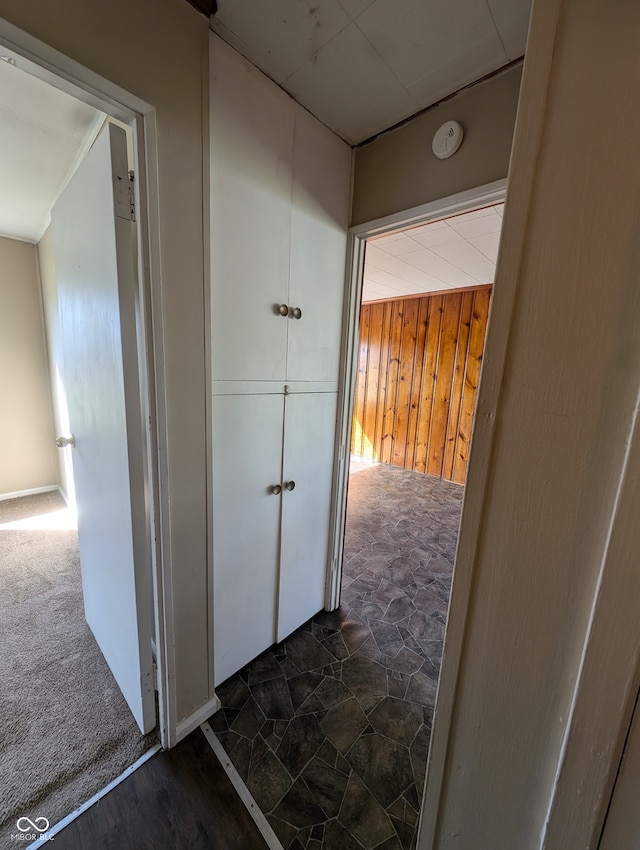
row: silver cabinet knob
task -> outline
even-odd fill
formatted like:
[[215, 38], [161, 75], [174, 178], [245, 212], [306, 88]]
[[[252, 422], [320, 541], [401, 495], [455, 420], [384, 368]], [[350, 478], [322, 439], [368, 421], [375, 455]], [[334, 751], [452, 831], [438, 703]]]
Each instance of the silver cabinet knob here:
[[302, 310], [298, 307], [293, 307], [295, 308], [290, 308], [289, 312], [290, 316], [294, 318], [295, 319], [300, 319], [302, 315]]
[[282, 488], [280, 484], [275, 484], [270, 487], [270, 493], [274, 495], [278, 495], [282, 492]]
[[294, 480], [290, 480], [292, 481], [285, 482], [284, 487], [287, 491], [292, 491], [294, 490], [296, 485]]
[[66, 437], [60, 436], [56, 438], [55, 443], [58, 448], [64, 448], [69, 445], [73, 447], [77, 444], [76, 443], [74, 435], [70, 435], [72, 436]]
[[288, 305], [284, 304], [279, 304], [281, 305], [276, 305], [276, 311], [280, 316], [285, 317], [289, 314], [289, 309]]

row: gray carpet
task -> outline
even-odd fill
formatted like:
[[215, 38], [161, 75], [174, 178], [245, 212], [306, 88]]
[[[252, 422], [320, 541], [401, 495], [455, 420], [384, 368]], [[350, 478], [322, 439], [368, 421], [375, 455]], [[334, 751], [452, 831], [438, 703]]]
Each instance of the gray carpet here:
[[64, 509], [65, 505], [58, 493], [48, 493], [0, 502], [0, 782], [0, 846], [14, 846], [9, 837], [19, 817], [46, 817], [52, 825], [108, 784], [155, 743], [155, 735], [142, 737], [84, 619], [77, 535], [74, 530], [21, 530], [1, 528], [4, 523]]

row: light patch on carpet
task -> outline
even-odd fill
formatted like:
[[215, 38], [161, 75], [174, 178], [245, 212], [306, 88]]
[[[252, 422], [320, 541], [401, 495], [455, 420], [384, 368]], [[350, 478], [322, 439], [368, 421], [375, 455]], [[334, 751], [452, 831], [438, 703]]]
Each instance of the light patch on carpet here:
[[5, 522], [0, 523], [0, 531], [16, 530], [35, 531], [41, 530], [45, 531], [50, 530], [77, 530], [77, 512], [68, 507], [63, 509], [23, 518], [22, 519]]

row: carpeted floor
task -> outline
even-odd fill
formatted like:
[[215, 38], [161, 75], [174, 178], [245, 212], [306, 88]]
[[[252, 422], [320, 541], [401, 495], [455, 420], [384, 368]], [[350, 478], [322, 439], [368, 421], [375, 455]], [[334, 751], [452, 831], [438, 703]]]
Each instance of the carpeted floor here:
[[[19, 817], [47, 818], [53, 825], [115, 778], [155, 743], [155, 735], [142, 737], [84, 619], [77, 535], [73, 528], [55, 529], [52, 518], [66, 506], [57, 492], [0, 502], [0, 773], [2, 788], [0, 799], [0, 846], [14, 846], [10, 838]], [[26, 523], [26, 517], [42, 516], [39, 522]], [[39, 525], [36, 531], [20, 526]]]
[[276, 644], [217, 689], [223, 707], [209, 722], [286, 850], [414, 850], [418, 823], [463, 494], [461, 486], [402, 469], [354, 461], [350, 476], [341, 606], [336, 612], [321, 612], [281, 644]]

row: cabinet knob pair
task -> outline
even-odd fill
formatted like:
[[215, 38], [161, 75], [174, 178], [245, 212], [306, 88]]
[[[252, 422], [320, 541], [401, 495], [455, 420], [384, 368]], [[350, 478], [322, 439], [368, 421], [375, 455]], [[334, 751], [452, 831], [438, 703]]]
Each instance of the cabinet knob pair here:
[[284, 317], [289, 316], [296, 319], [300, 319], [302, 315], [302, 310], [298, 307], [290, 307], [286, 304], [282, 304], [277, 308], [277, 312], [279, 315]]
[[275, 495], [278, 495], [282, 492], [283, 488], [288, 491], [293, 491], [295, 488], [295, 481], [291, 481], [285, 482], [283, 486], [279, 484], [271, 485], [270, 492]]

